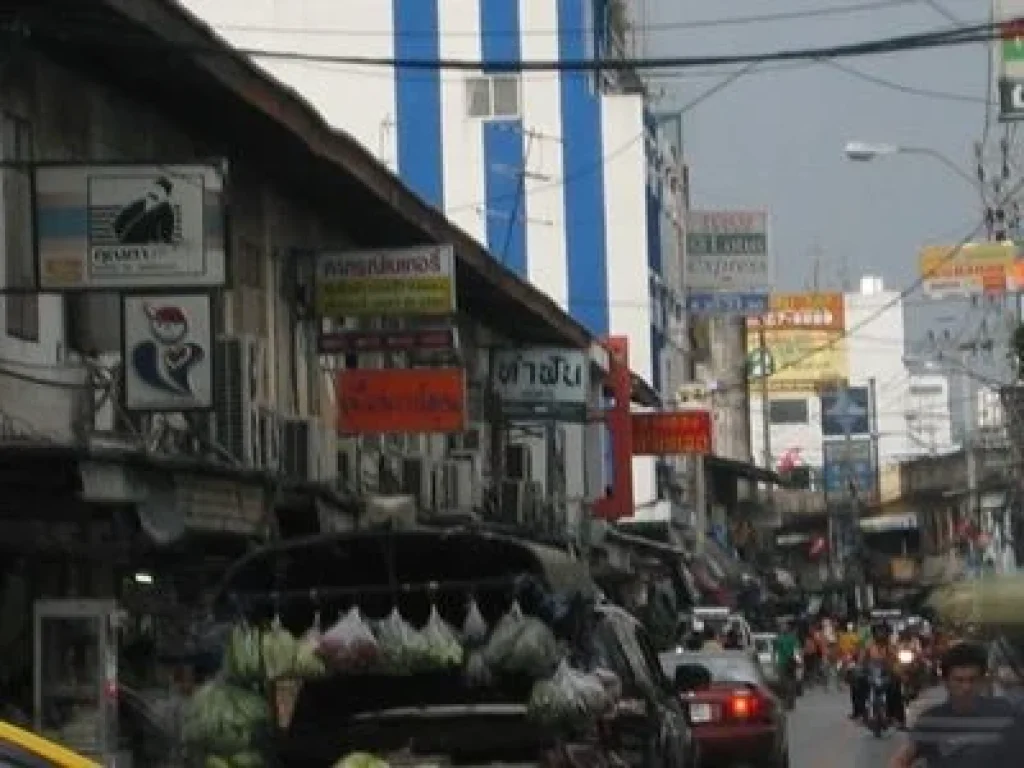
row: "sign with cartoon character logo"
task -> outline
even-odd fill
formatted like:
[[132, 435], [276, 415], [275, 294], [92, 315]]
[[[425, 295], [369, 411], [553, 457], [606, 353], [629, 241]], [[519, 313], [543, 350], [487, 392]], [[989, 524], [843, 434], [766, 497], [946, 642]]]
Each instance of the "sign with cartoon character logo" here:
[[213, 406], [211, 302], [209, 295], [155, 295], [126, 295], [123, 300], [123, 314], [124, 406], [129, 410], [162, 411], [181, 411], [207, 409]]
[[225, 280], [225, 256], [223, 226], [223, 179], [221, 170], [211, 166], [43, 166], [35, 170], [35, 213], [40, 287], [50, 291], [166, 289], [221, 286]]

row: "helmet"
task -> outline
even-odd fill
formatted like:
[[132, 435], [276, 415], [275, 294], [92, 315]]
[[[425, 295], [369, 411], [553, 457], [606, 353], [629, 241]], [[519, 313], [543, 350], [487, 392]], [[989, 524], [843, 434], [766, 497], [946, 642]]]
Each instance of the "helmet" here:
[[872, 636], [877, 639], [887, 638], [891, 635], [890, 630], [887, 624], [883, 622], [880, 622], [872, 625], [871, 630]]

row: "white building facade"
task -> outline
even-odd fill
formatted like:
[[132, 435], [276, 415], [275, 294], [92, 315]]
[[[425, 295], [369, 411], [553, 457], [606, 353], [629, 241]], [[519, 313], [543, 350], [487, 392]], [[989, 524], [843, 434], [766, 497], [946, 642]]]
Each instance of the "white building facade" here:
[[[305, 0], [297, 5], [264, 0], [185, 0], [189, 8], [240, 48], [413, 62], [445, 60], [481, 61], [482, 71], [441, 70], [432, 66], [372, 66], [275, 58], [257, 59], [273, 74], [311, 101], [332, 125], [355, 136], [370, 151], [390, 165], [413, 190], [488, 247], [494, 258], [548, 294], [597, 336], [628, 336], [632, 369], [668, 397], [686, 379], [681, 271], [685, 193], [681, 160], [657, 135], [656, 121], [642, 95], [611, 73], [562, 71], [514, 72], [517, 61], [570, 61], [622, 54], [621, 37], [613, 32], [613, 14], [621, 7], [610, 0]], [[658, 496], [654, 459], [634, 460], [634, 495], [640, 505]]]
[[939, 455], [951, 452], [957, 448], [953, 440], [950, 383], [947, 375], [936, 373], [918, 373], [910, 375], [907, 401], [904, 409], [908, 442], [907, 449], [908, 454], [920, 454]]
[[[885, 290], [879, 278], [864, 278], [859, 292], [845, 294], [844, 300], [847, 334], [844, 340], [850, 387], [873, 387], [877, 422], [879, 467], [884, 467], [898, 462], [909, 455], [919, 455], [927, 452], [909, 432], [906, 414], [911, 404], [910, 397], [912, 382], [905, 365], [903, 301], [899, 292]], [[821, 398], [813, 393], [778, 393], [770, 396], [768, 414], [772, 463], [775, 467], [786, 463], [787, 454], [813, 470], [821, 470], [823, 463]], [[750, 403], [753, 451], [756, 458], [764, 460], [764, 417], [755, 382], [751, 389]], [[948, 435], [948, 398], [945, 407], [947, 437]], [[937, 431], [936, 440], [943, 434]]]

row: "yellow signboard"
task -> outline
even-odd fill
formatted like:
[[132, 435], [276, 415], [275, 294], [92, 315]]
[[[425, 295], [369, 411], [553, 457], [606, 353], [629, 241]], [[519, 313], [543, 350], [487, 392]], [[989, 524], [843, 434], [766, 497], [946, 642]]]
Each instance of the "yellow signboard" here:
[[994, 242], [990, 243], [971, 243], [961, 246], [930, 246], [923, 248], [919, 254], [919, 272], [925, 293], [932, 296], [975, 295], [985, 293], [1004, 293], [1007, 288], [1007, 277], [1012, 272], [1017, 250], [1013, 242]]
[[451, 246], [428, 245], [404, 249], [320, 254], [317, 259], [315, 304], [318, 316], [334, 318], [376, 316], [429, 315], [447, 315], [455, 312], [455, 259]]
[[768, 374], [767, 385], [770, 392], [815, 392], [847, 383], [849, 375], [844, 332], [833, 330], [767, 330], [763, 332], [765, 348], [760, 350], [760, 333], [748, 331], [748, 369], [752, 387], [760, 387], [760, 378], [763, 373]]

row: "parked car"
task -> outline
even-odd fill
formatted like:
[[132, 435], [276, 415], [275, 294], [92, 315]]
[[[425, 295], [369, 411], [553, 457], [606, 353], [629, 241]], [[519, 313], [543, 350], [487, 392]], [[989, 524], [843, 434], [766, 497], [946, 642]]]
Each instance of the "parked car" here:
[[673, 679], [680, 700], [685, 704], [704, 768], [740, 764], [770, 768], [789, 768], [789, 750], [787, 718], [783, 704], [772, 691], [756, 659], [744, 651], [672, 652], [660, 656], [664, 672]]
[[4, 721], [0, 721], [0, 766], [16, 766], [20, 768], [100, 768], [99, 764], [60, 745]]
[[614, 750], [632, 766], [670, 768], [675, 766], [692, 768], [699, 763], [698, 747], [681, 701], [675, 694], [673, 682], [664, 672], [659, 656], [641, 623], [624, 610], [614, 605], [601, 605], [597, 610], [599, 615], [593, 638], [600, 662], [620, 677], [623, 687], [623, 694], [618, 711], [610, 725]]

